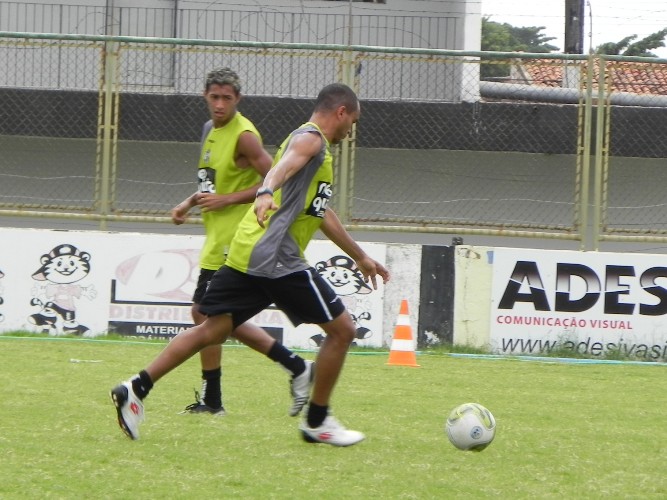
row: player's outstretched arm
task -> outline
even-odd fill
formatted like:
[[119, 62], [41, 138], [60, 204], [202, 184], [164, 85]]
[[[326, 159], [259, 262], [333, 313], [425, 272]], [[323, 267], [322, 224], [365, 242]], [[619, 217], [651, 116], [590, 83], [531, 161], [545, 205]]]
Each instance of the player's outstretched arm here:
[[282, 157], [268, 172], [255, 200], [254, 211], [259, 225], [263, 228], [271, 213], [279, 208], [273, 200], [273, 193], [281, 187], [291, 177], [299, 171], [322, 149], [322, 137], [318, 134], [305, 133], [296, 136], [291, 139]]
[[366, 254], [346, 230], [333, 210], [327, 208], [323, 222], [320, 228], [327, 237], [349, 256], [354, 259], [367, 282], [370, 280], [374, 289], [377, 289], [376, 275], [379, 275], [386, 284], [390, 278], [390, 273], [384, 266]]

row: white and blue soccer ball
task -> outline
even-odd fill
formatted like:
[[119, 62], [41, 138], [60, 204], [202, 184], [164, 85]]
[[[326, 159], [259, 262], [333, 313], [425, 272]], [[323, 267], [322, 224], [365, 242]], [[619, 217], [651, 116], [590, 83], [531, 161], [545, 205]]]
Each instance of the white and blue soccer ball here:
[[496, 422], [494, 417], [490, 411], [479, 403], [464, 403], [453, 409], [449, 415], [446, 422], [445, 429], [449, 441], [458, 449], [468, 451], [481, 451], [487, 447], [494, 439], [496, 430]]

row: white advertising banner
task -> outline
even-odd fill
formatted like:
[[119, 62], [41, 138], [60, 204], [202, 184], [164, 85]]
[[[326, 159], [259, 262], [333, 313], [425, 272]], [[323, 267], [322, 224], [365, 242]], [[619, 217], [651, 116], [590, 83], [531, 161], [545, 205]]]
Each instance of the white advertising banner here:
[[[6, 244], [0, 245], [0, 331], [25, 331], [55, 335], [78, 335], [91, 337], [113, 332], [129, 336], [154, 337], [170, 337], [192, 325], [190, 307], [199, 272], [199, 252], [204, 242], [203, 236], [8, 229], [0, 229], [0, 239]], [[306, 252], [309, 261], [337, 292], [351, 313], [357, 327], [356, 344], [361, 346], [382, 347], [383, 284], [373, 293], [352, 261], [330, 241], [312, 241]], [[314, 325], [303, 325], [295, 329], [281, 312], [270, 308], [252, 319], [289, 347], [318, 347], [323, 338], [321, 331]], [[374, 258], [384, 264], [386, 260], [386, 244], [360, 244]]]
[[[377, 277], [378, 290], [373, 290], [372, 283], [365, 283], [362, 275], [352, 260], [335, 245], [327, 240], [311, 241], [305, 252], [307, 260], [330, 285], [341, 299], [351, 315], [356, 327], [356, 337], [352, 344], [364, 347], [383, 347], [383, 310], [384, 288], [381, 277]], [[287, 330], [285, 344], [294, 347], [311, 348], [319, 346], [324, 337], [322, 331], [316, 325], [304, 324], [295, 329]], [[386, 245], [375, 243], [359, 243], [365, 252], [374, 259], [384, 265], [386, 264]]]
[[143, 321], [153, 324], [182, 325], [191, 322], [189, 302], [192, 293], [190, 283], [197, 272], [198, 249], [203, 243], [203, 237], [191, 236], [148, 235], [133, 233], [109, 233], [90, 231], [59, 231], [24, 229], [1, 229], [0, 238], [6, 244], [0, 245], [0, 331], [18, 330], [55, 335], [79, 335], [91, 337], [106, 334], [110, 324]]
[[490, 343], [493, 351], [505, 354], [543, 354], [564, 349], [594, 356], [602, 356], [609, 352], [651, 360], [667, 361], [667, 264], [665, 256], [657, 255], [496, 248], [493, 253], [492, 304], [490, 318]]

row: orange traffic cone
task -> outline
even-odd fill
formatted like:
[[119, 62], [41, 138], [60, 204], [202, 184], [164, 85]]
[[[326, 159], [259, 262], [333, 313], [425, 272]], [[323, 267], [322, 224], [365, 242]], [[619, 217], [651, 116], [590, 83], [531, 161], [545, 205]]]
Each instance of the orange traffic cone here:
[[408, 305], [407, 300], [403, 299], [401, 305], [400, 312], [397, 321], [389, 355], [388, 365], [405, 366], [419, 367], [416, 361], [416, 357], [408, 309]]

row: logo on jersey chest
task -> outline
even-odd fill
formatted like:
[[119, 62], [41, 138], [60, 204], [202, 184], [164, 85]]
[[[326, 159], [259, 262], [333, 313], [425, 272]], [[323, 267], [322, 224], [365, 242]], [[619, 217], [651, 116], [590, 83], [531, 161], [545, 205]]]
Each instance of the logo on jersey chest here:
[[200, 168], [198, 171], [198, 192], [203, 193], [215, 193], [215, 170], [210, 168]]
[[317, 186], [317, 190], [315, 195], [306, 211], [306, 214], [317, 217], [323, 218], [329, 201], [332, 194], [331, 183], [320, 181]]

